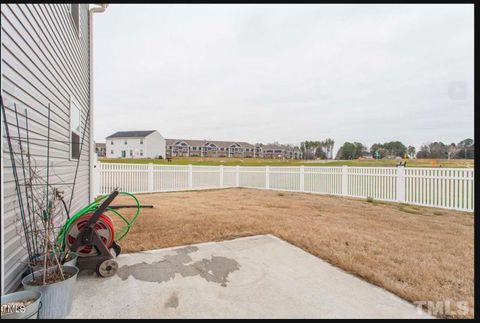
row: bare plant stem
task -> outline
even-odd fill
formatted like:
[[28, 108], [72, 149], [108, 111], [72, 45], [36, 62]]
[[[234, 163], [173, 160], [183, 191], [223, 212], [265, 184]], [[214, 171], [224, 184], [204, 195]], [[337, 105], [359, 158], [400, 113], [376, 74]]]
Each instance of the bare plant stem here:
[[49, 235], [48, 231], [49, 229], [48, 223], [49, 225], [49, 223], [45, 218], [44, 223], [45, 231], [44, 250], [44, 266], [43, 281], [43, 285], [47, 284], [46, 283], [47, 270], [48, 252], [48, 239]]
[[[62, 266], [59, 261], [57, 255], [55, 251], [54, 246], [52, 246], [52, 252], [54, 256], [54, 258], [56, 263], [61, 276], [62, 280], [66, 280], [65, 279], [63, 271]], [[53, 226], [53, 219], [52, 221], [52, 228]]]
[[64, 251], [64, 253], [63, 257], [61, 261], [62, 264], [65, 263], [66, 260], [70, 253], [70, 250], [66, 247]]
[[58, 259], [56, 254], [54, 252], [54, 258], [57, 264], [62, 280], [66, 280], [65, 279], [62, 267]]

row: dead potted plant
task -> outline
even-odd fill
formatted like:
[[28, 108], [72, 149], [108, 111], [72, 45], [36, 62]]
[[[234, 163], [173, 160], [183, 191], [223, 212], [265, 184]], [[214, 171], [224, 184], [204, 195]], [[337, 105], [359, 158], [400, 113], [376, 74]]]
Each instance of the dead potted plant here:
[[[58, 253], [53, 252], [53, 251], [46, 255], [49, 257], [48, 262], [52, 264], [56, 263], [56, 258], [58, 259], [61, 265], [70, 266], [76, 266], [76, 262], [78, 257], [77, 253], [72, 251], [65, 247], [65, 250]], [[42, 253], [34, 257], [34, 262], [32, 265], [32, 271], [36, 271], [44, 269], [45, 260], [46, 254]], [[55, 192], [56, 193], [55, 198], [61, 201], [62, 205], [65, 203], [63, 199], [64, 195], [63, 191], [56, 189]], [[55, 246], [54, 248], [59, 248], [59, 246]]]
[[[17, 214], [22, 229], [20, 234], [24, 236], [25, 247], [28, 257], [28, 274], [21, 280], [26, 293], [9, 296], [9, 305], [31, 305], [28, 301], [37, 299], [30, 296], [41, 294], [41, 305], [38, 318], [63, 318], [69, 313], [73, 298], [73, 293], [77, 275], [79, 270], [74, 266], [68, 266], [63, 263], [70, 254], [65, 253], [61, 256], [60, 249], [55, 245], [56, 237], [56, 229], [63, 220], [63, 210], [57, 207], [63, 200], [63, 193], [62, 188], [64, 181], [58, 176], [52, 173], [54, 169], [50, 164], [50, 106], [48, 106], [47, 147], [46, 164], [38, 166], [30, 152], [30, 141], [38, 138], [29, 138], [27, 110], [25, 110], [25, 128], [26, 136], [21, 136], [19, 117], [15, 103], [12, 110], [15, 114], [17, 135], [13, 138], [10, 132], [2, 99], [1, 105], [4, 127], [9, 150], [12, 170], [15, 183]], [[50, 181], [51, 176], [56, 179], [54, 186]], [[15, 139], [16, 145], [11, 143]]]
[[47, 204], [47, 208], [42, 210], [41, 220], [43, 236], [38, 240], [42, 242], [43, 251], [34, 268], [39, 269], [24, 277], [22, 281], [25, 290], [35, 290], [42, 293], [42, 307], [39, 313], [39, 318], [63, 318], [70, 312], [76, 279], [79, 269], [74, 266], [69, 266], [62, 264], [61, 254], [55, 244], [56, 239], [55, 230], [55, 207], [58, 201], [58, 192], [53, 188], [52, 197]]

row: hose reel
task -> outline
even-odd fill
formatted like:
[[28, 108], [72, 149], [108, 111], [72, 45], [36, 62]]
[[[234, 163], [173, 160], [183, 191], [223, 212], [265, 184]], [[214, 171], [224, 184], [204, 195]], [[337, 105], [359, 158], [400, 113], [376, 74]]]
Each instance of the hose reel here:
[[[57, 246], [61, 251], [70, 250], [78, 254], [77, 265], [78, 269], [94, 269], [99, 276], [106, 277], [114, 275], [118, 269], [118, 265], [114, 258], [120, 254], [121, 248], [117, 242], [126, 236], [134, 222], [135, 222], [141, 210], [141, 206], [138, 200], [133, 194], [114, 190], [111, 194], [102, 196], [79, 211], [74, 215], [62, 226], [57, 238]], [[137, 209], [135, 214], [130, 221], [118, 211], [119, 206], [110, 206], [110, 203], [119, 195], [125, 195], [134, 199], [135, 203], [133, 207]], [[104, 213], [109, 212], [113, 216], [118, 217], [124, 225], [116, 231], [110, 215]]]

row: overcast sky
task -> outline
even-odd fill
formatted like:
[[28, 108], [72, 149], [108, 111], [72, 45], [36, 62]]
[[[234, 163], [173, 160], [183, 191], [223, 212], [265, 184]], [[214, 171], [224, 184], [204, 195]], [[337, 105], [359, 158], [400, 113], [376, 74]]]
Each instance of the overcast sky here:
[[336, 143], [335, 151], [344, 141], [359, 141], [369, 146], [376, 142], [398, 140], [418, 147], [425, 142], [439, 140], [449, 143], [473, 136], [474, 24], [474, 5], [171, 5], [133, 5], [111, 4], [105, 13], [94, 15], [95, 140], [103, 143], [106, 136], [121, 130], [158, 130], [165, 138], [210, 139], [269, 143], [274, 142], [297, 144], [304, 140], [322, 140], [330, 136]]

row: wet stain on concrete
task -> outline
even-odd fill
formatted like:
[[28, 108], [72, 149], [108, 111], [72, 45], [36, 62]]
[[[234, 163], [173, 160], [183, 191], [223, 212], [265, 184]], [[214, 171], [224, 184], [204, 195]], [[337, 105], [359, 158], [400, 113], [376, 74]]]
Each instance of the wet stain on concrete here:
[[222, 286], [226, 287], [228, 281], [227, 278], [230, 273], [234, 271], [239, 269], [239, 264], [234, 260], [229, 258], [217, 256], [213, 256], [210, 260], [206, 259], [196, 262], [191, 265], [199, 271], [199, 275], [205, 279], [205, 280], [218, 283]]
[[165, 307], [173, 308], [177, 308], [179, 304], [178, 297], [176, 293], [173, 293], [169, 298], [165, 304]]
[[126, 265], [122, 266], [118, 269], [117, 274], [122, 280], [126, 280], [130, 276], [142, 281], [162, 283], [175, 278], [175, 274], [179, 274], [183, 277], [199, 276], [210, 282], [215, 282], [226, 288], [228, 281], [228, 275], [234, 271], [239, 270], [240, 266], [234, 259], [218, 256], [212, 256], [211, 259], [205, 259], [189, 264], [193, 260], [188, 254], [198, 251], [198, 247], [190, 246], [189, 247], [181, 248], [174, 250], [176, 254], [165, 256], [163, 260], [149, 264], [144, 262], [128, 266]]

